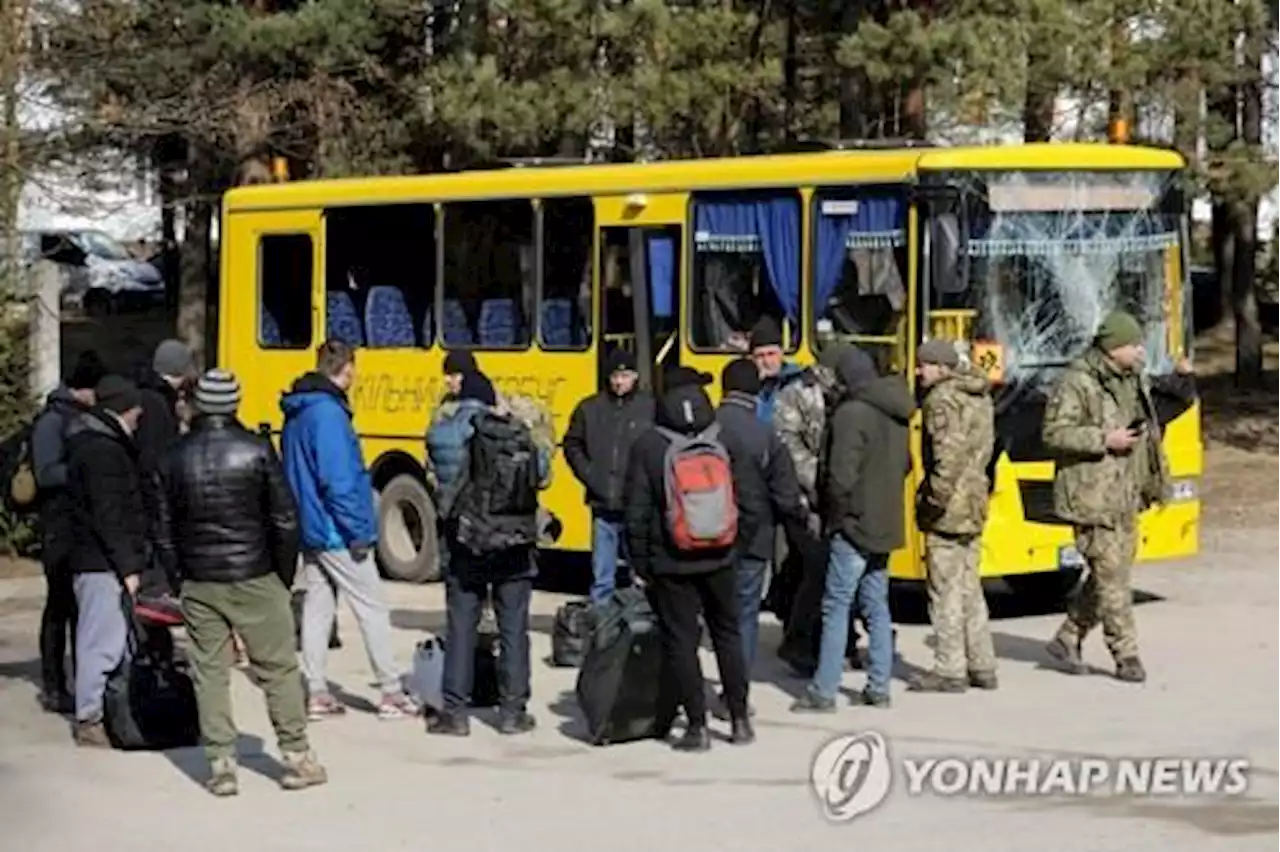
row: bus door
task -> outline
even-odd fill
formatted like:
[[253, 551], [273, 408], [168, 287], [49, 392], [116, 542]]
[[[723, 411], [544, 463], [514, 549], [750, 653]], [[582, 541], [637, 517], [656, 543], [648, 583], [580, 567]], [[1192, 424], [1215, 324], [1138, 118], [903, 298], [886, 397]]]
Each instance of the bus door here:
[[596, 199], [599, 263], [598, 321], [604, 344], [599, 348], [597, 369], [600, 387], [607, 383], [606, 366], [609, 354], [619, 347], [635, 354], [642, 388], [657, 390], [662, 372], [679, 362], [678, 330], [679, 326], [682, 231], [686, 196], [633, 195], [624, 197], [605, 197]]
[[[913, 227], [904, 184], [822, 187], [815, 190], [809, 211], [814, 218], [813, 261], [814, 329], [820, 347], [830, 339], [852, 344], [869, 354], [881, 374], [901, 374], [914, 392], [916, 270], [911, 245]], [[907, 543], [891, 555], [890, 575], [897, 579], [917, 579], [923, 576], [921, 568], [921, 541], [915, 525], [915, 495], [919, 484], [921, 417], [917, 412], [910, 424], [911, 471], [905, 472], [903, 509]]]
[[244, 390], [240, 418], [251, 428], [281, 428], [280, 394], [299, 376], [315, 367], [316, 351], [324, 337], [324, 316], [320, 306], [323, 291], [321, 261], [321, 216], [319, 211], [253, 211], [228, 214], [223, 241], [223, 261], [218, 348], [221, 365], [237, 374]]

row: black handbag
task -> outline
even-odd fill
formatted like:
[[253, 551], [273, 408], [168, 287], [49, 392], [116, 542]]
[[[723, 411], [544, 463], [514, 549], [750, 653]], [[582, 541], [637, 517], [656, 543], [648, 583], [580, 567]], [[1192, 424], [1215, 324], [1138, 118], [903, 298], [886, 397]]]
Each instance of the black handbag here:
[[121, 599], [127, 626], [127, 653], [124, 660], [108, 677], [104, 697], [104, 728], [113, 747], [120, 750], [164, 750], [198, 745], [200, 737], [198, 714], [193, 684], [187, 673], [178, 668], [171, 654], [158, 649], [156, 644], [141, 641], [141, 630], [134, 614], [131, 598], [127, 594]]

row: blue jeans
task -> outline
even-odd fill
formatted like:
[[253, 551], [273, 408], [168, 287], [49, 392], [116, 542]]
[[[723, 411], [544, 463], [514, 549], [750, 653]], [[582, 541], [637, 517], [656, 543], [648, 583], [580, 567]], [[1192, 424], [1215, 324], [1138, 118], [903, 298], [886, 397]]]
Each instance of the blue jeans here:
[[618, 584], [618, 559], [625, 554], [625, 526], [623, 520], [617, 516], [593, 514], [592, 563], [593, 578], [589, 597], [594, 604], [609, 600]]
[[743, 648], [744, 671], [749, 679], [757, 650], [759, 618], [764, 585], [769, 565], [769, 561], [748, 556], [743, 556], [735, 567], [737, 591], [740, 609], [740, 629]]
[[869, 641], [866, 692], [888, 696], [892, 667], [893, 641], [888, 596], [887, 554], [865, 554], [841, 535], [837, 534], [832, 539], [822, 606], [822, 633], [818, 667], [809, 689], [823, 698], [834, 699], [841, 682], [851, 611], [855, 598], [868, 629]]
[[475, 668], [475, 652], [482, 606], [491, 589], [499, 636], [499, 710], [502, 715], [514, 716], [525, 711], [531, 694], [530, 679], [529, 614], [533, 580], [527, 577], [491, 581], [455, 573], [446, 580], [446, 644], [442, 690], [445, 714], [463, 714], [471, 703]]

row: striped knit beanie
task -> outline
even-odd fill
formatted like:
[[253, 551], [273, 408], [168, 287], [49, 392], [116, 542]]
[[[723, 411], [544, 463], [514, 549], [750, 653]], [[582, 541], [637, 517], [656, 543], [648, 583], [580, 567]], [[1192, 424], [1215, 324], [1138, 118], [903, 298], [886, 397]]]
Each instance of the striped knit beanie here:
[[210, 369], [198, 380], [194, 393], [193, 407], [197, 413], [205, 415], [235, 415], [241, 400], [241, 387], [233, 373], [219, 369]]

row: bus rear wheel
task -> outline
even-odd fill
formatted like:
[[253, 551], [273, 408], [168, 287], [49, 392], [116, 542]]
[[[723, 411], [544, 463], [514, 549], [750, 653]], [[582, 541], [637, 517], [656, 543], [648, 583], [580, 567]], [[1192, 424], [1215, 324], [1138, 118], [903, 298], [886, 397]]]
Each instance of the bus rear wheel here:
[[440, 568], [435, 508], [424, 484], [412, 474], [400, 474], [391, 479], [381, 491], [378, 500], [378, 523], [379, 527], [378, 560], [383, 572], [390, 580], [418, 583], [434, 582], [440, 580]]

